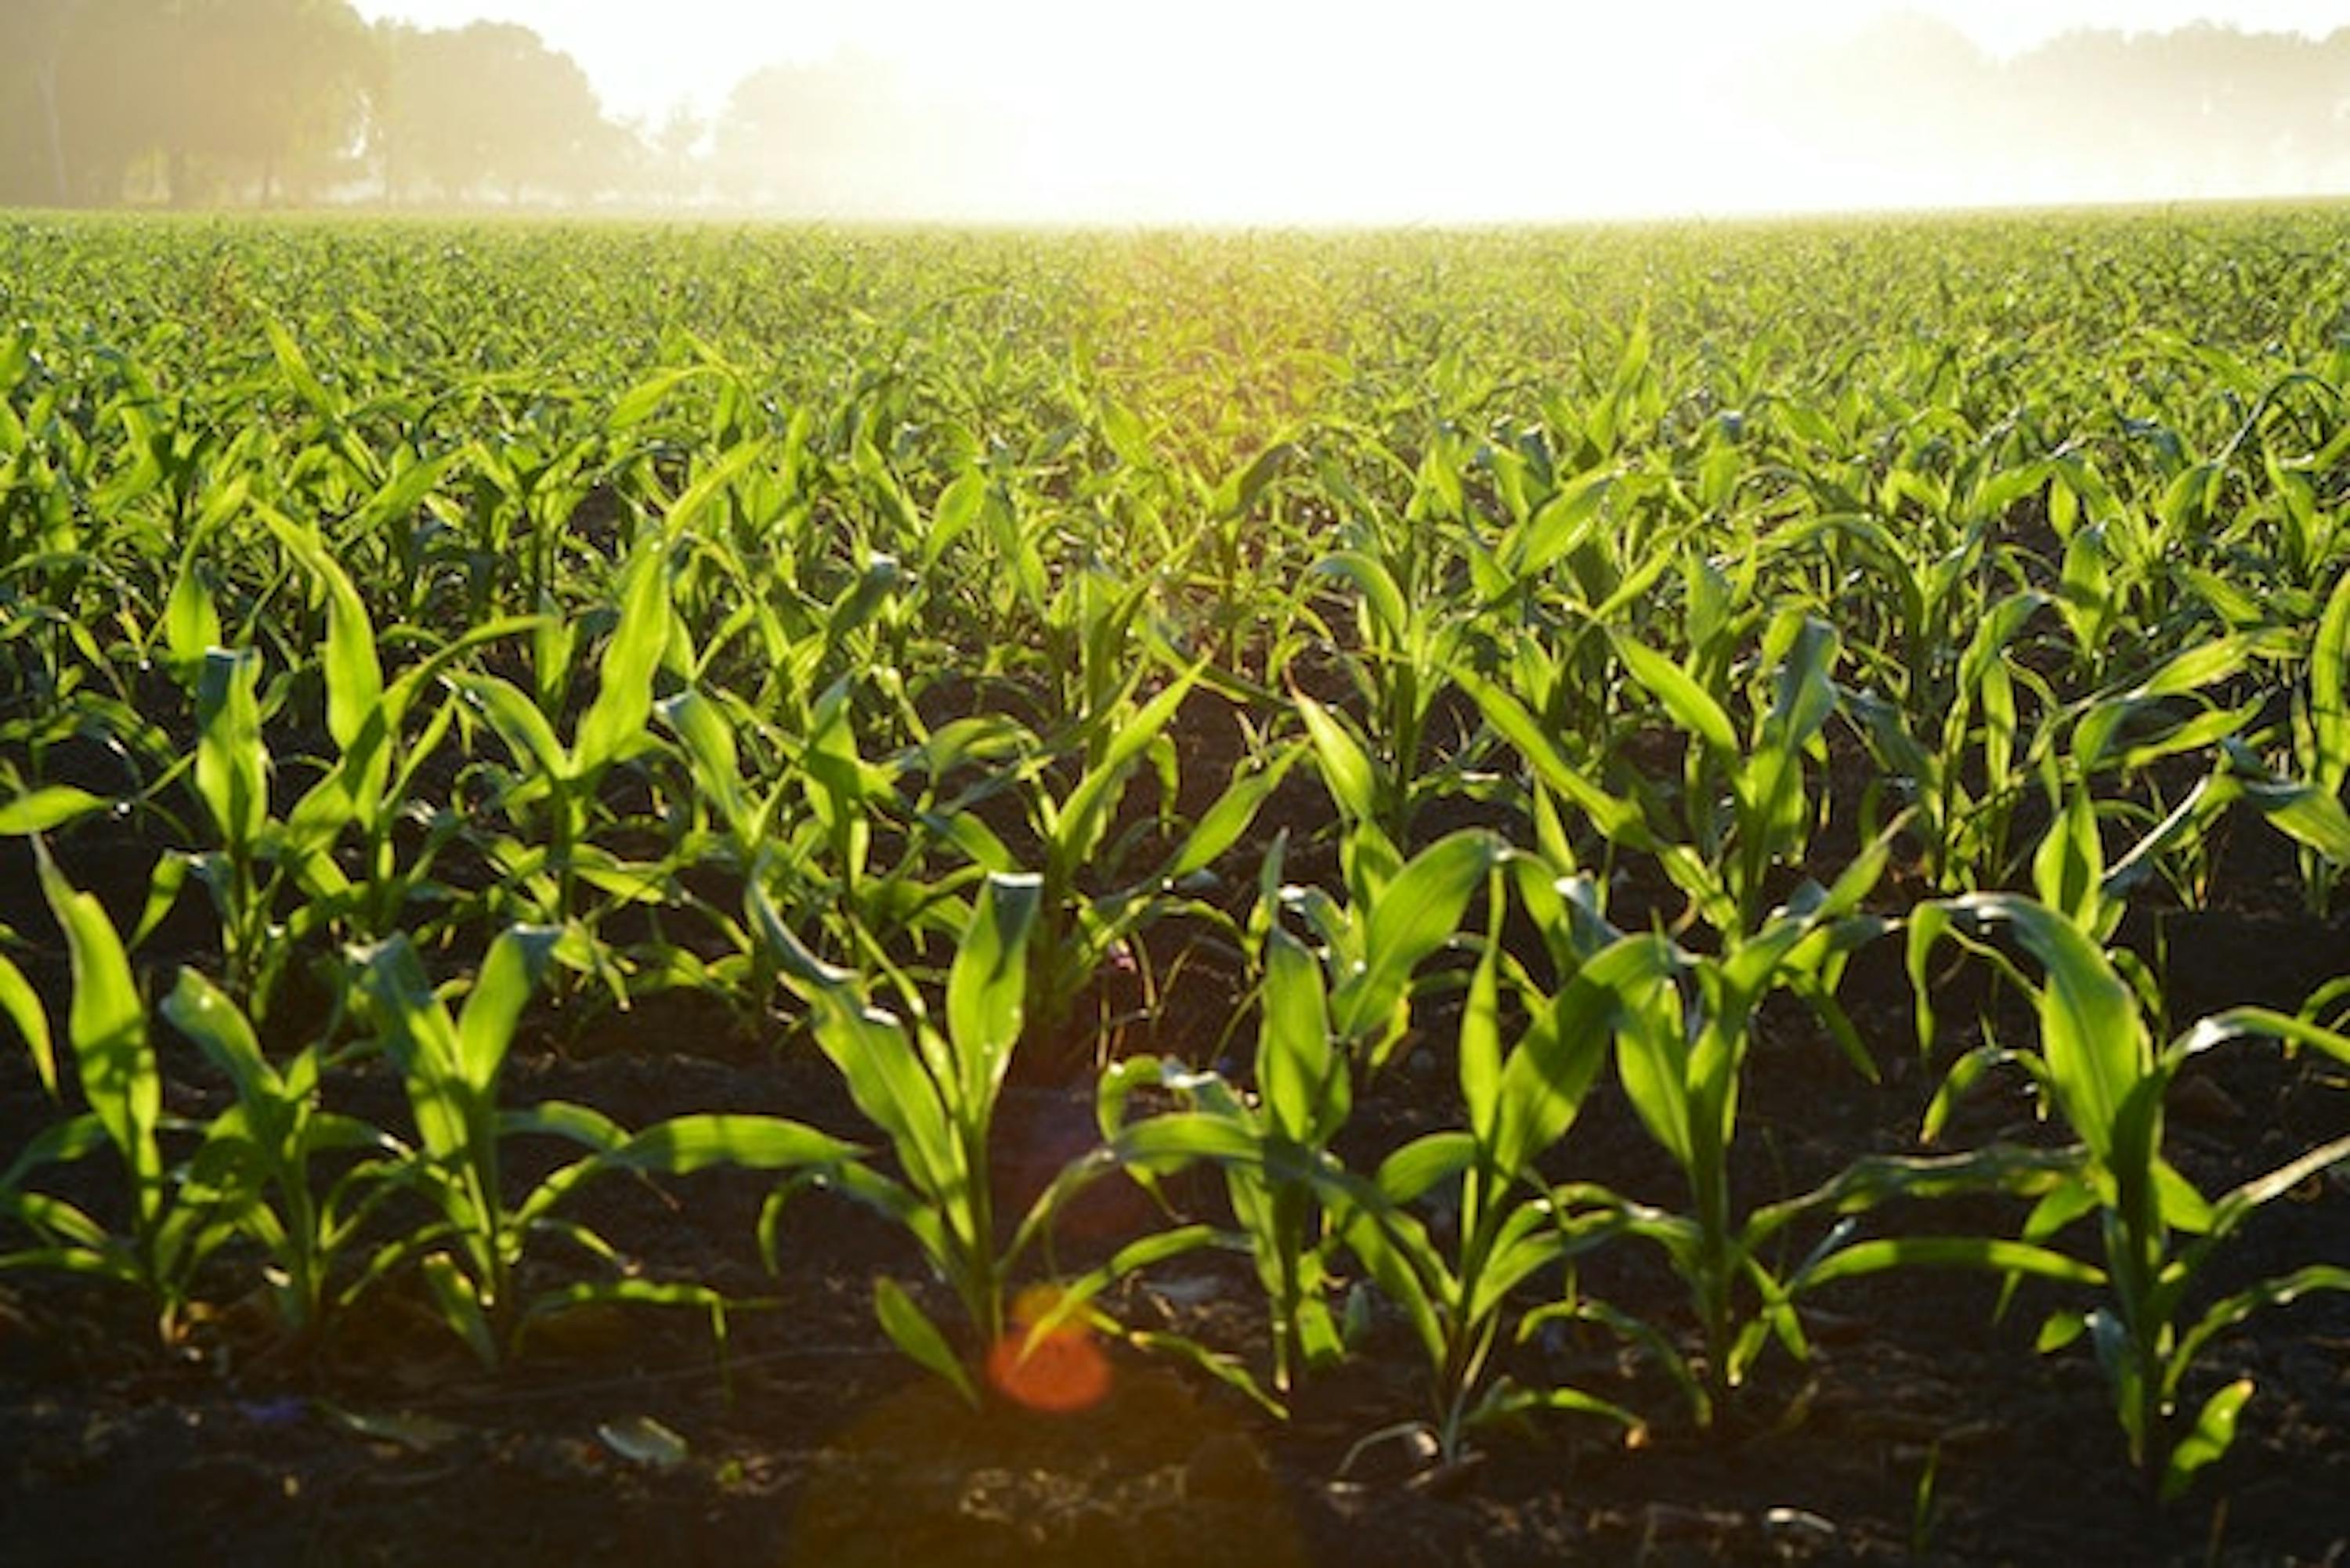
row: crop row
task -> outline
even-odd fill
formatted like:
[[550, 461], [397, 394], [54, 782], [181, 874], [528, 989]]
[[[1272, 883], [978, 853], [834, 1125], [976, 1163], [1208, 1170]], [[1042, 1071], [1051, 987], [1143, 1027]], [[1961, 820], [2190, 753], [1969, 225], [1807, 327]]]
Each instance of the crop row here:
[[[264, 1282], [288, 1338], [311, 1343], [365, 1293], [411, 1289], [493, 1366], [543, 1313], [594, 1299], [727, 1310], [702, 1284], [643, 1280], [563, 1202], [600, 1174], [775, 1170], [763, 1245], [794, 1194], [826, 1187], [900, 1227], [953, 1294], [959, 1323], [884, 1280], [876, 1308], [894, 1343], [976, 1398], [975, 1355], [1110, 1324], [1104, 1290], [1195, 1247], [1243, 1250], [1263, 1281], [1272, 1359], [1141, 1335], [1274, 1405], [1349, 1348], [1348, 1277], [1368, 1281], [1426, 1356], [1430, 1430], [1448, 1459], [1486, 1419], [1538, 1407], [1642, 1420], [1583, 1392], [1498, 1377], [1496, 1346], [1562, 1317], [1622, 1336], [1711, 1424], [1770, 1347], [1804, 1355], [1804, 1296], [1891, 1268], [1962, 1267], [2064, 1286], [2042, 1345], [2091, 1343], [2134, 1459], [2173, 1492], [2226, 1448], [2249, 1382], [2187, 1393], [2205, 1345], [2259, 1307], [2350, 1283], [2323, 1261], [2214, 1297], [2204, 1262], [2259, 1210], [2350, 1154], [2337, 1139], [2211, 1196], [2165, 1158], [2163, 1096], [2191, 1056], [2249, 1037], [2350, 1059], [2324, 1012], [2235, 1009], [2173, 1031], [2158, 965], [2116, 940], [2128, 904], [2198, 907], [2227, 834], [2275, 836], [2314, 915], [2350, 867], [2350, 603], [2341, 288], [2320, 266], [2329, 223], [2246, 215], [2207, 245], [2186, 225], [1952, 227], [1935, 254], [1805, 231], [1605, 244], [812, 239], [668, 252], [614, 231], [584, 269], [504, 232], [16, 226], [20, 326], [0, 351], [0, 830], [26, 840], [43, 893], [0, 996], [64, 1114], [0, 1175], [0, 1207], [26, 1241], [5, 1261], [104, 1276], [146, 1293], [169, 1340], [224, 1268]], [[1837, 1001], [1855, 957], [1905, 940], [1921, 1054], [1946, 1075], [1920, 1139], [1984, 1076], [2020, 1074], [2063, 1138], [1857, 1159], [1820, 1187], [1756, 1201], [1731, 1180], [1742, 1091], [1762, 1010], [1795, 1003], [1865, 1078], [1907, 1044], [1870, 1036]], [[748, 1031], [806, 1033], [839, 1072], [865, 1127], [708, 1112], [631, 1129], [588, 1106], [507, 1104], [501, 1075], [525, 1020], [591, 1018], [677, 989], [725, 998]], [[994, 1212], [994, 1117], [1014, 1070], [1097, 1079], [1100, 1138], [1020, 1215]], [[1216, 1173], [1224, 1207], [1067, 1270], [1050, 1266], [1062, 1207], [1113, 1170], [1152, 1188], [1186, 1167]], [[1555, 1153], [1606, 1075], [1685, 1179], [1679, 1208], [1636, 1202]], [[1449, 1125], [1357, 1168], [1336, 1153], [1353, 1107], [1409, 1048], [1436, 1052], [1458, 1081]], [[209, 1121], [169, 1118], [134, 950], [190, 956], [159, 1009], [234, 1095]], [[1933, 1014], [1954, 950], [2021, 999], [2030, 1038], [1952, 1051]], [[1646, 1246], [1687, 1285], [1687, 1320], [1651, 1323], [1572, 1287], [1580, 1259]], [[1189, 965], [1222, 967], [1247, 994], [1215, 1041], [1149, 1050]], [[2010, 1232], [1868, 1226], [1887, 1204], [1989, 1193], [2025, 1201]], [[388, 1062], [411, 1113], [392, 1129], [332, 1109], [338, 1072]], [[119, 1165], [114, 1219], [44, 1185], [55, 1166]], [[131, 255], [200, 294], [107, 307]], [[577, 1263], [571, 1283], [526, 1297], [523, 1261], [556, 1245]], [[575, 1151], [527, 1188], [505, 1168], [519, 1139]], [[130, 864], [116, 914], [77, 886], [77, 868]], [[1134, 1019], [1107, 1014], [1118, 975], [1143, 997]]]

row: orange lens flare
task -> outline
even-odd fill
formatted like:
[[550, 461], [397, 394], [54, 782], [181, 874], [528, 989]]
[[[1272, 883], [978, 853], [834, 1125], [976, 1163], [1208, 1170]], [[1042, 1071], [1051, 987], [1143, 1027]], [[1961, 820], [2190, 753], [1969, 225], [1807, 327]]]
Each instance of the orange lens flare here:
[[1047, 1414], [1073, 1414], [1094, 1407], [1107, 1396], [1112, 1379], [1110, 1366], [1082, 1318], [1074, 1316], [1038, 1333], [1035, 1325], [1049, 1319], [1062, 1303], [1058, 1291], [1042, 1285], [1026, 1291], [1012, 1304], [1012, 1329], [989, 1348], [985, 1363], [987, 1381], [1003, 1396], [1027, 1408]]

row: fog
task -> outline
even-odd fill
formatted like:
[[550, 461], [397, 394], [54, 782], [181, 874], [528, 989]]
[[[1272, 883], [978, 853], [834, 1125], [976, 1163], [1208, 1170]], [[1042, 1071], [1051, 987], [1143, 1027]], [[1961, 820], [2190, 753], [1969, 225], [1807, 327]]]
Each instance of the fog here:
[[1843, 0], [1756, 9], [1684, 0], [1617, 10], [1491, 0], [1380, 9], [1309, 0], [1197, 0], [1178, 9], [1009, 0], [987, 7], [898, 0], [827, 11], [691, 0], [649, 7], [510, 0], [495, 20], [479, 0], [0, 0], [0, 202], [32, 205], [575, 207], [845, 219], [1107, 223], [1414, 223], [2323, 194], [2350, 191], [2350, 26], [2318, 34], [2327, 6], [2241, 0], [2207, 22], [2185, 7], [2056, 3], [1888, 14]]

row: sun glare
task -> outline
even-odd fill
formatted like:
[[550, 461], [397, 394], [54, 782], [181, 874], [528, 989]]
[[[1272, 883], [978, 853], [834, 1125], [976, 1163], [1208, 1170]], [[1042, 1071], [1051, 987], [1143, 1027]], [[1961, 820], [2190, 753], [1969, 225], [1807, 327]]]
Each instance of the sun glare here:
[[1035, 1286], [1022, 1293], [1012, 1307], [1010, 1330], [989, 1348], [984, 1367], [989, 1383], [1003, 1396], [1022, 1407], [1045, 1414], [1071, 1415], [1094, 1407], [1108, 1396], [1112, 1382], [1111, 1366], [1081, 1315], [1055, 1324], [1050, 1321], [1062, 1305], [1061, 1293], [1048, 1286]]
[[[1266, 223], [1507, 222], [2057, 200], [2287, 193], [2339, 187], [2345, 158], [2277, 152], [2273, 137], [2247, 155], [2182, 169], [2093, 129], [2098, 111], [2060, 82], [2019, 112], [2007, 63], [2071, 30], [2095, 26], [2116, 40], [2211, 20], [2249, 31], [2321, 36], [2343, 19], [2317, 0], [1811, 0], [1763, 9], [1718, 0], [1660, 0], [1640, 6], [1501, 0], [1367, 6], [1333, 0], [1201, 0], [1180, 7], [1056, 0], [886, 0], [834, 11], [780, 8], [743, 0], [672, 0], [651, 32], [639, 9], [556, 0], [363, 0], [362, 11], [444, 28], [492, 13], [534, 28], [578, 60], [611, 113], [647, 130], [695, 115], [716, 158], [666, 197], [813, 216]], [[822, 84], [809, 99], [855, 107], [764, 130], [733, 114], [747, 82], [772, 66]], [[2221, 132], [2245, 117], [2206, 105]]]

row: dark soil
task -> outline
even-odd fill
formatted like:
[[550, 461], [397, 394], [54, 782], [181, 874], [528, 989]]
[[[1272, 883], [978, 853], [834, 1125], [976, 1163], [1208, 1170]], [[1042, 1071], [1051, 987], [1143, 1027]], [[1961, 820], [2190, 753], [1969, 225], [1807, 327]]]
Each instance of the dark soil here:
[[[1417, 1351], [1399, 1320], [1373, 1312], [1360, 1355], [1307, 1387], [1283, 1422], [1186, 1367], [1114, 1346], [1108, 1397], [1076, 1416], [1037, 1416], [998, 1400], [975, 1412], [892, 1350], [872, 1320], [872, 1281], [894, 1276], [951, 1320], [907, 1246], [862, 1210], [808, 1195], [785, 1211], [779, 1278], [763, 1270], [752, 1238], [767, 1179], [721, 1172], [588, 1188], [574, 1210], [653, 1279], [698, 1279], [739, 1299], [722, 1355], [698, 1313], [588, 1307], [548, 1322], [512, 1368], [491, 1377], [398, 1289], [372, 1295], [312, 1355], [273, 1347], [244, 1304], [224, 1302], [169, 1355], [125, 1293], [31, 1271], [0, 1275], [0, 1556], [12, 1564], [191, 1563], [1257, 1564], [2336, 1563], [2350, 1562], [2350, 1297], [2319, 1297], [2258, 1317], [2211, 1351], [2189, 1399], [2242, 1375], [2258, 1381], [2234, 1450], [2180, 1503], [2158, 1510], [2131, 1470], [2086, 1347], [2040, 1356], [2032, 1342], [2055, 1293], [2028, 1288], [2002, 1314], [1994, 1281], [1918, 1272], [1846, 1284], [1812, 1298], [1807, 1362], [1774, 1348], [1713, 1432], [1700, 1432], [1658, 1371], [1597, 1333], [1545, 1333], [1502, 1357], [1526, 1384], [1569, 1383], [1639, 1410], [1652, 1424], [1636, 1446], [1594, 1418], [1559, 1416], [1483, 1434], [1471, 1464], [1431, 1472], [1403, 1438], [1357, 1444], [1422, 1412]], [[1884, 1070], [1868, 1084], [1799, 1011], [1771, 1011], [1752, 1060], [1736, 1163], [1746, 1202], [1801, 1192], [1863, 1153], [1915, 1150], [1917, 1123], [1951, 1049], [1918, 1060], [1897, 942], [1854, 967], [1845, 997]], [[680, 996], [543, 1036], [510, 1067], [510, 1101], [582, 1100], [633, 1126], [693, 1109], [776, 1111], [854, 1137], [861, 1127], [834, 1076], [803, 1041], [754, 1038], [716, 1004]], [[2135, 919], [2126, 937], [2165, 958], [2180, 1020], [2240, 1001], [2296, 1006], [2314, 984], [2350, 970], [2350, 930], [2301, 917], [2268, 860], [2251, 851], [2228, 864], [2206, 909]], [[2350, 1087], [2340, 1072], [2264, 1045], [2216, 1054], [2180, 1087], [2170, 1137], [2175, 1161], [2209, 1193], [2350, 1130]], [[1108, 1304], [1131, 1328], [1175, 1331], [1264, 1365], [1263, 1301], [1244, 1262], [1197, 1253], [1129, 1282]], [[2317, 1261], [2350, 1262], [2350, 1184], [2324, 1179], [2269, 1209], [2214, 1265], [2213, 1291]], [[1454, 1115], [1440, 1007], [1422, 1042], [1363, 1094], [1343, 1150], [1358, 1166]], [[1607, 1084], [1552, 1158], [1554, 1171], [1679, 1204], [1678, 1179]], [[1020, 1201], [1091, 1137], [1086, 1090], [1020, 1085], [1004, 1109], [999, 1162], [1006, 1202]], [[1160, 991], [1143, 1044], [1211, 1048], [1237, 1002], [1229, 966], [1200, 962]], [[1690, 1327], [1686, 1301], [1653, 1259], [1620, 1247], [1586, 1262], [1580, 1287], [1678, 1334]], [[1073, 1218], [1061, 1261], [1082, 1261], [1155, 1222], [1148, 1202], [1109, 1189]], [[1950, 1141], [2046, 1138], [2022, 1092], [1994, 1087], [1967, 1104]], [[21, 1060], [0, 1065], [0, 1151], [12, 1151], [56, 1115]], [[403, 1122], [397, 1086], [378, 1068], [333, 1080], [330, 1102], [390, 1127]], [[2016, 1212], [1988, 1203], [1871, 1218], [1882, 1228], [2013, 1231]], [[194, 1062], [174, 1063], [173, 1109], [214, 1105]], [[114, 1213], [104, 1178], [76, 1170], [74, 1196]], [[650, 1420], [683, 1440], [666, 1460], [633, 1437]], [[1199, 1182], [1170, 1196], [1212, 1218], [1217, 1189]]]

